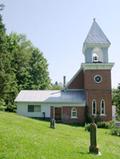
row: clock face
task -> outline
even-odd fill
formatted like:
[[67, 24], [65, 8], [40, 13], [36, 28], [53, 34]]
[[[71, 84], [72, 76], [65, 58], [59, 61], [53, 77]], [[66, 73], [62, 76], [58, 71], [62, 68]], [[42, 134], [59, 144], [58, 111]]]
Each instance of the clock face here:
[[102, 77], [99, 75], [95, 75], [94, 77], [94, 81], [97, 83], [101, 83], [102, 81]]

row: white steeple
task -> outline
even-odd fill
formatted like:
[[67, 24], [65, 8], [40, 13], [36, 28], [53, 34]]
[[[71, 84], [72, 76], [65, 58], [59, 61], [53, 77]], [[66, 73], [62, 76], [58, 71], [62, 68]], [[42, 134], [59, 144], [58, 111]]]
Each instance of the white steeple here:
[[83, 44], [83, 54], [87, 48], [92, 47], [109, 47], [111, 43], [110, 42], [100, 27], [97, 23], [95, 19], [94, 17], [92, 25], [86, 38]]
[[96, 62], [101, 63], [108, 63], [108, 49], [111, 43], [110, 42], [100, 27], [95, 20], [95, 19], [94, 17], [92, 25], [86, 38], [83, 44], [83, 52], [85, 56], [85, 62], [88, 63], [94, 63], [92, 62], [98, 63]]

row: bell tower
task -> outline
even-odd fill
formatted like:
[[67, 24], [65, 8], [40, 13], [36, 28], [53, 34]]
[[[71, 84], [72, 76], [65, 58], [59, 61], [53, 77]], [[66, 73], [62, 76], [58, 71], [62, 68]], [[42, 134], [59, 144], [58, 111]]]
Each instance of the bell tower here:
[[85, 63], [82, 63], [82, 67], [84, 76], [84, 86], [86, 97], [86, 103], [88, 110], [88, 114], [91, 116], [95, 116], [99, 115], [101, 119], [101, 120], [108, 121], [112, 119], [112, 110], [111, 83], [111, 70], [114, 64], [109, 62], [108, 55], [108, 49], [111, 43], [110, 42], [107, 38], [103, 32], [100, 27], [94, 19], [92, 25], [88, 34], [83, 44], [83, 53], [85, 57]]

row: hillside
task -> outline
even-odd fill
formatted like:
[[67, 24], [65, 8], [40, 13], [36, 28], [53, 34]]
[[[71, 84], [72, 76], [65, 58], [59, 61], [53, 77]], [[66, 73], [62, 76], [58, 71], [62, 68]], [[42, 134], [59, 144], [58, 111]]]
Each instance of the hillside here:
[[89, 133], [83, 130], [85, 129], [81, 127], [67, 126], [69, 125], [58, 124], [56, 129], [50, 129], [49, 126], [49, 122], [40, 121], [24, 117], [11, 113], [0, 112], [0, 159], [91, 159], [95, 158], [108, 159], [118, 159], [120, 156], [119, 151], [120, 153], [120, 138], [118, 137], [112, 136], [109, 134], [109, 130], [102, 129], [98, 129], [98, 143], [102, 156], [100, 156], [92, 155], [88, 153], [89, 141]]

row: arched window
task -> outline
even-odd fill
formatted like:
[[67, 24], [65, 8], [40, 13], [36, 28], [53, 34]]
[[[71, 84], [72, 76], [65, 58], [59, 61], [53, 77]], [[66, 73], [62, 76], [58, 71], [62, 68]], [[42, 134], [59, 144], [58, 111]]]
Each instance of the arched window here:
[[91, 58], [93, 58], [93, 62], [96, 62], [94, 63], [98, 62], [98, 55], [95, 53], [93, 53], [93, 57]]
[[105, 103], [104, 99], [102, 99], [100, 105], [100, 115], [105, 115]]
[[92, 102], [92, 115], [96, 115], [97, 110], [96, 105], [96, 101], [95, 98]]
[[101, 49], [97, 47], [95, 48], [93, 48], [92, 53], [92, 62], [94, 63], [101, 62], [99, 63], [103, 62], [104, 58], [103, 60], [103, 53]]
[[72, 108], [71, 111], [71, 118], [77, 118], [77, 108]]

